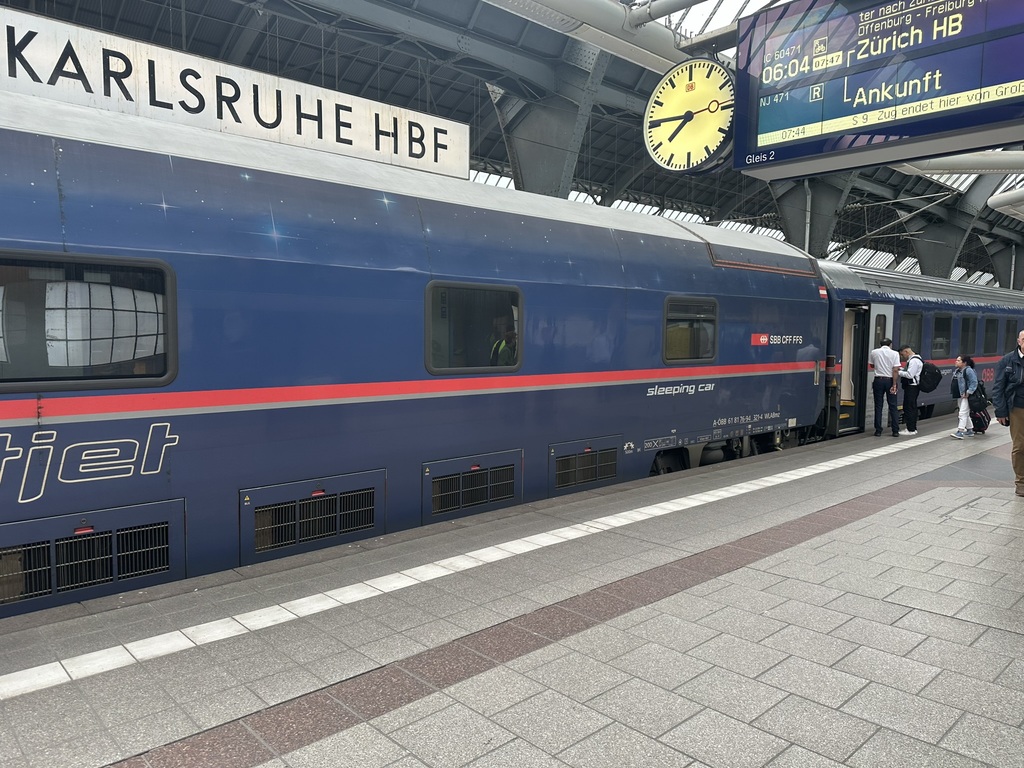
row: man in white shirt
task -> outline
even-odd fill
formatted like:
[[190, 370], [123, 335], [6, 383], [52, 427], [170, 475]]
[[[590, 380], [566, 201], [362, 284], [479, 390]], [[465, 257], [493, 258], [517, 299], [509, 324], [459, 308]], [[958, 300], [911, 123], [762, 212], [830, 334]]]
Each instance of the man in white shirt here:
[[897, 384], [901, 367], [900, 356], [892, 347], [892, 339], [885, 338], [880, 341], [880, 346], [869, 353], [869, 364], [873, 367], [874, 378], [872, 385], [875, 411], [874, 424], [874, 436], [882, 436], [882, 408], [884, 399], [888, 405], [891, 432], [894, 437], [899, 437], [899, 430], [897, 410]]
[[910, 345], [905, 344], [899, 348], [899, 355], [907, 364], [907, 369], [899, 369], [899, 376], [902, 380], [903, 392], [903, 411], [906, 428], [899, 433], [902, 435], [917, 435], [918, 403], [920, 376], [923, 369], [923, 359], [915, 353]]

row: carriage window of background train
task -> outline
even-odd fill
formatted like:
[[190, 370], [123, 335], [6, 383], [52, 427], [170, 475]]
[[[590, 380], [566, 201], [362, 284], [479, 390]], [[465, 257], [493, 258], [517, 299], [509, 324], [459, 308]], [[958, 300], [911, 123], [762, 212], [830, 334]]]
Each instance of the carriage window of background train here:
[[518, 344], [511, 355], [507, 353], [501, 356], [502, 364], [491, 365], [491, 353], [510, 331], [518, 336], [520, 331], [522, 302], [520, 291], [503, 286], [490, 286], [436, 283], [427, 286], [427, 368], [432, 373], [462, 372], [470, 367], [505, 373], [519, 367], [521, 357]]
[[909, 345], [915, 350], [924, 349], [921, 343], [923, 328], [923, 317], [921, 313], [913, 312], [906, 312], [901, 315], [898, 342], [898, 346]]
[[990, 355], [999, 353], [999, 318], [986, 317], [984, 323], [984, 332], [982, 354]]
[[1017, 338], [1020, 330], [1024, 330], [1024, 324], [1017, 318], [1007, 318], [1004, 330], [1003, 344], [998, 353], [1006, 353], [1016, 348], [1017, 344]]
[[945, 358], [950, 357], [952, 325], [952, 315], [936, 315], [934, 319], [931, 355], [932, 358]]
[[978, 321], [977, 317], [961, 317], [960, 330], [960, 345], [959, 354], [965, 354], [972, 355], [977, 352], [977, 325]]
[[62, 261], [0, 258], [0, 385], [34, 386], [60, 382], [62, 386], [81, 387], [83, 383], [101, 381], [107, 386], [114, 379], [128, 379], [135, 383], [161, 384], [169, 372], [167, 334], [167, 289], [170, 279], [163, 269], [156, 267], [97, 263], [80, 260]]
[[666, 303], [665, 312], [664, 358], [666, 362], [678, 362], [714, 358], [717, 335], [717, 303], [710, 299], [693, 299], [669, 298]]

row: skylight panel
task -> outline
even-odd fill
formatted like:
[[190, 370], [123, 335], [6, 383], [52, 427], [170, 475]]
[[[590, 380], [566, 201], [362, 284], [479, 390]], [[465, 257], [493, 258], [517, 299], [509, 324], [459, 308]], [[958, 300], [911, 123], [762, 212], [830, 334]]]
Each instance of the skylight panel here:
[[942, 185], [961, 192], [966, 192], [978, 177], [978, 174], [970, 174], [962, 173], [960, 174], [925, 174], [925, 176]]
[[511, 177], [503, 176], [482, 171], [472, 171], [470, 174], [470, 180], [477, 183], [503, 188], [514, 188], [514, 181]]
[[922, 273], [918, 259], [915, 257], [907, 257], [894, 268], [895, 271], [907, 274], [912, 274], [921, 275]]

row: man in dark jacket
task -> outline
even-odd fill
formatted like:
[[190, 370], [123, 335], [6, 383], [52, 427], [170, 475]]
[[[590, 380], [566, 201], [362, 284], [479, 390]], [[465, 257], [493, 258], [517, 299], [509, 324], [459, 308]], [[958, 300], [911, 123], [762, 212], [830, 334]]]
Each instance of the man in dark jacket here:
[[996, 367], [992, 396], [996, 417], [1000, 424], [1009, 427], [1012, 444], [1011, 463], [1015, 476], [1016, 496], [1024, 496], [1024, 331], [1020, 331], [1017, 338], [1017, 348], [1005, 355]]

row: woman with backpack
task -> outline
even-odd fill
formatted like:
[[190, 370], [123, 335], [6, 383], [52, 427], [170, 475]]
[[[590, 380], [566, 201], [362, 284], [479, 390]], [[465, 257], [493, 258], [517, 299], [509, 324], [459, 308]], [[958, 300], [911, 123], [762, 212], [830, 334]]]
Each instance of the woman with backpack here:
[[976, 436], [970, 418], [970, 409], [969, 398], [978, 389], [978, 379], [974, 369], [974, 360], [968, 356], [961, 355], [956, 358], [955, 368], [951, 382], [951, 395], [958, 403], [958, 421], [957, 430], [950, 435], [955, 439], [962, 439]]

